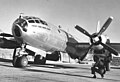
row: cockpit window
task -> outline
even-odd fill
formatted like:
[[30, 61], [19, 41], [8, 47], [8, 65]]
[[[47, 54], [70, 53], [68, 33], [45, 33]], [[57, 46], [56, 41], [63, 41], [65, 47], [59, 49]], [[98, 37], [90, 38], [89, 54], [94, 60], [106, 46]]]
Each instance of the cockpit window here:
[[29, 23], [35, 23], [35, 21], [33, 20], [28, 20]]
[[47, 23], [45, 21], [41, 20], [40, 21], [41, 23], [45, 25], [47, 25]]
[[40, 23], [40, 21], [39, 20], [35, 20], [36, 23]]
[[27, 16], [22, 17], [25, 19], [30, 23], [40, 23], [44, 25], [48, 25], [46, 21], [44, 21], [37, 17], [35, 17], [29, 16], [31, 17]]

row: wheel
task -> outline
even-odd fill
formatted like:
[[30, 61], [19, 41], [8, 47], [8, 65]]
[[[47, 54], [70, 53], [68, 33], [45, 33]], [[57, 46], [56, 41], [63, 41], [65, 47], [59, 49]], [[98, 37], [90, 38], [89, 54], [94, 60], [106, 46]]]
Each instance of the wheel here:
[[26, 56], [22, 56], [20, 57], [16, 56], [13, 60], [13, 66], [16, 67], [26, 67], [28, 64], [28, 60]]
[[28, 64], [28, 60], [26, 56], [21, 56], [19, 59], [19, 66], [22, 67], [26, 67]]
[[34, 59], [34, 63], [36, 64], [40, 64], [44, 65], [46, 62], [46, 58], [39, 55], [36, 55]]

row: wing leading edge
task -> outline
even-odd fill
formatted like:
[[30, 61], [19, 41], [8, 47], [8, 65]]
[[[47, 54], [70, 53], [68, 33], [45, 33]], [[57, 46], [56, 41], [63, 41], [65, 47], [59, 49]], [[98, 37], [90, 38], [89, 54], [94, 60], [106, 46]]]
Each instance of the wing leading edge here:
[[[20, 47], [20, 45], [15, 39], [13, 36], [13, 35], [6, 33], [0, 33], [0, 37], [1, 35], [0, 40], [0, 48], [14, 49]], [[7, 38], [8, 37], [10, 38]]]

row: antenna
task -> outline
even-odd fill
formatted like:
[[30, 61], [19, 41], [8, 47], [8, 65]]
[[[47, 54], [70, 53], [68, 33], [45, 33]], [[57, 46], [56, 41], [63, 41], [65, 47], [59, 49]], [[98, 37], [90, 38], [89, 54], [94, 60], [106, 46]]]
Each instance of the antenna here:
[[60, 24], [58, 27], [61, 28], [62, 28]]
[[25, 13], [20, 13], [19, 19], [21, 19], [24, 14]]

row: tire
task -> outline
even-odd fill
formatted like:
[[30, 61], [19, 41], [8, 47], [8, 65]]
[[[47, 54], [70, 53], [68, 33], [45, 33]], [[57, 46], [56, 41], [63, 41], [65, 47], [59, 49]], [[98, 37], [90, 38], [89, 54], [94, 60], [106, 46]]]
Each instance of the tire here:
[[46, 62], [46, 58], [39, 55], [36, 55], [34, 59], [34, 63], [37, 64], [39, 64], [44, 65]]
[[22, 56], [20, 57], [16, 56], [13, 60], [13, 66], [16, 67], [26, 67], [28, 64], [28, 60], [26, 56]]

